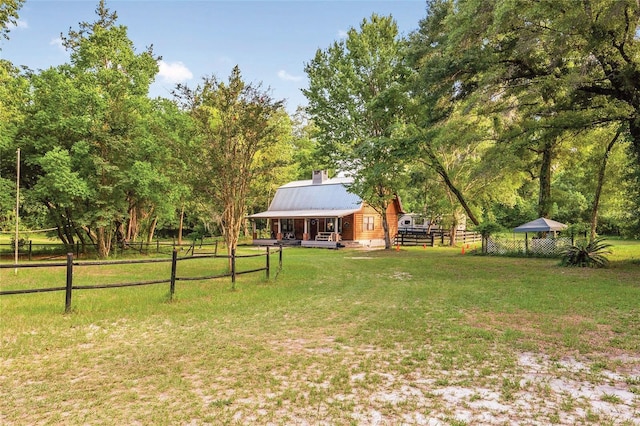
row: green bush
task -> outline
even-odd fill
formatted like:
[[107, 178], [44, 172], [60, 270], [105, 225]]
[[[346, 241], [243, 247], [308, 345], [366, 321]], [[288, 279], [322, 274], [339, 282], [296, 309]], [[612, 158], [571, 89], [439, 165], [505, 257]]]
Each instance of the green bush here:
[[584, 240], [579, 240], [562, 252], [562, 265], [567, 266], [590, 267], [605, 267], [609, 264], [606, 255], [611, 253], [611, 244], [605, 243], [603, 238], [596, 238], [590, 241]]

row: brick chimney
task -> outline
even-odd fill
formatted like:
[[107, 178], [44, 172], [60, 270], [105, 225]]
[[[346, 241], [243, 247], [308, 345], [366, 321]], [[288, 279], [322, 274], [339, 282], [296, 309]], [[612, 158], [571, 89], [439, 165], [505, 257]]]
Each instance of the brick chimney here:
[[312, 183], [313, 185], [317, 185], [321, 184], [327, 180], [328, 178], [328, 171], [326, 170], [314, 170], [313, 173], [312, 179]]

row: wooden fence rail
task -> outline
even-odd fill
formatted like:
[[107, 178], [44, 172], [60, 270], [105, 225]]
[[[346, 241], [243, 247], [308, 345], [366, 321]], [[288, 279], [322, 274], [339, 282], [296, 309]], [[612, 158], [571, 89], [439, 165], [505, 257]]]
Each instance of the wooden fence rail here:
[[[30, 262], [34, 256], [49, 256], [52, 258], [64, 258], [68, 252], [74, 253], [77, 258], [82, 254], [95, 254], [98, 250], [92, 245], [83, 246], [79, 243], [68, 245], [61, 243], [34, 243], [32, 240], [24, 241], [18, 243], [18, 254], [21, 259], [27, 258]], [[141, 254], [158, 253], [164, 253], [170, 255], [171, 251], [179, 247], [181, 250], [186, 249], [186, 255], [195, 251], [196, 246], [203, 247], [212, 247], [215, 253], [217, 253], [218, 240], [212, 243], [205, 244], [201, 241], [195, 240], [187, 244], [178, 245], [176, 241], [170, 241], [162, 242], [157, 240], [154, 242], [122, 242], [113, 246], [113, 252], [117, 254], [121, 254], [127, 251], [135, 251]], [[0, 244], [0, 258], [4, 258], [8, 259], [13, 258], [15, 247], [14, 243]]]
[[[428, 232], [426, 228], [400, 228], [394, 240], [394, 245], [409, 246], [416, 246], [420, 245], [429, 247], [433, 247], [435, 243], [445, 244], [445, 239], [449, 238], [451, 232], [444, 230], [432, 230]], [[475, 232], [460, 230], [456, 230], [456, 241], [463, 244], [481, 241], [482, 239], [481, 234]]]
[[[208, 280], [227, 277], [231, 277], [232, 288], [235, 288], [236, 276], [256, 272], [265, 271], [267, 280], [270, 280], [270, 260], [271, 252], [270, 247], [266, 247], [266, 252], [258, 254], [237, 255], [234, 248], [230, 255], [204, 254], [192, 255], [188, 257], [178, 257], [178, 251], [174, 249], [171, 259], [150, 259], [103, 261], [74, 261], [74, 253], [68, 253], [66, 262], [60, 262], [9, 264], [0, 264], [0, 269], [45, 268], [66, 267], [66, 283], [64, 287], [54, 287], [30, 289], [0, 290], [0, 296], [18, 294], [24, 294], [48, 292], [65, 291], [65, 314], [71, 311], [73, 290], [81, 290], [129, 287], [170, 283], [170, 298], [173, 299], [176, 281], [183, 281]], [[108, 266], [124, 264], [168, 263], [171, 262], [171, 273], [169, 278], [165, 279], [148, 280], [142, 281], [104, 284], [78, 285], [73, 284], [74, 267], [95, 266]], [[202, 259], [204, 258], [223, 258], [230, 259], [230, 272], [221, 274], [193, 277], [181, 277], [177, 275], [177, 266], [178, 262], [195, 259]], [[265, 267], [239, 271], [236, 268], [237, 259], [254, 257], [265, 256]], [[283, 249], [278, 247], [278, 270], [282, 270]]]

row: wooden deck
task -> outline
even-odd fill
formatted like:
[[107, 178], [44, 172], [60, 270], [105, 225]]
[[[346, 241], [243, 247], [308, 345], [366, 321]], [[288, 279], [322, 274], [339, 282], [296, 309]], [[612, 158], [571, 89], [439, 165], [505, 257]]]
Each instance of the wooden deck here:
[[338, 249], [341, 248], [360, 248], [363, 246], [359, 243], [354, 241], [324, 241], [310, 240], [306, 241], [302, 240], [288, 240], [266, 239], [253, 239], [253, 245], [258, 246], [298, 246], [316, 248]]
[[306, 241], [301, 241], [301, 246], [304, 247], [327, 248], [332, 249], [336, 249], [340, 247], [340, 246], [339, 242], [333, 241], [323, 241], [310, 240]]

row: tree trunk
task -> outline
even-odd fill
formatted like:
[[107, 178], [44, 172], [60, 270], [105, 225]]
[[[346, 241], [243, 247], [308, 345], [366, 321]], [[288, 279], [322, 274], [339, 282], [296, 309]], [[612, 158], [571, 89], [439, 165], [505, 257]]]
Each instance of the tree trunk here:
[[149, 231], [147, 235], [147, 244], [149, 244], [152, 242], [153, 236], [154, 235], [157, 224], [158, 217], [156, 216], [155, 216], [150, 226]]
[[[86, 232], [86, 228], [79, 228], [76, 232], [76, 234], [82, 246], [82, 253], [85, 254], [87, 253], [87, 249], [88, 245], [92, 243], [90, 234]], [[87, 242], [87, 237], [89, 238], [89, 242]]]
[[96, 230], [96, 242], [98, 254], [99, 257], [104, 258], [108, 257], [110, 253], [111, 243], [111, 233], [106, 230], [104, 226], [99, 226]]
[[392, 247], [390, 236], [388, 219], [387, 216], [386, 211], [386, 207], [383, 211], [382, 216], [382, 223], [384, 234], [385, 245], [385, 249], [391, 249]]
[[629, 120], [629, 130], [631, 137], [632, 147], [636, 157], [636, 163], [640, 166], [640, 117], [636, 117]]
[[600, 198], [605, 177], [605, 173], [609, 155], [615, 143], [623, 130], [620, 128], [607, 146], [598, 172], [596, 189], [591, 213], [590, 236], [590, 241], [592, 241], [596, 238], [597, 218]]
[[542, 161], [540, 166], [539, 185], [538, 216], [542, 218], [550, 218], [552, 204], [551, 201], [551, 169], [553, 157], [553, 144], [546, 144], [541, 152], [542, 156]]
[[184, 203], [181, 207], [181, 208], [178, 233], [178, 245], [181, 246], [182, 244], [183, 231], [184, 215]]
[[129, 207], [129, 219], [127, 227], [126, 236], [126, 241], [133, 241], [137, 240], [140, 224], [139, 226], [138, 213], [137, 215], [138, 209], [134, 206]]
[[479, 221], [471, 210], [465, 199], [463, 195], [453, 183], [449, 177], [448, 173], [433, 154], [430, 154], [432, 162], [432, 166], [434, 167], [436, 171], [441, 177], [449, 189], [456, 197], [465, 211], [467, 215], [474, 225], [479, 225]]
[[457, 238], [456, 232], [458, 224], [458, 216], [456, 211], [455, 210], [452, 214], [452, 223], [450, 229], [450, 238], [449, 245], [451, 246], [455, 246], [456, 242], [456, 236]]

